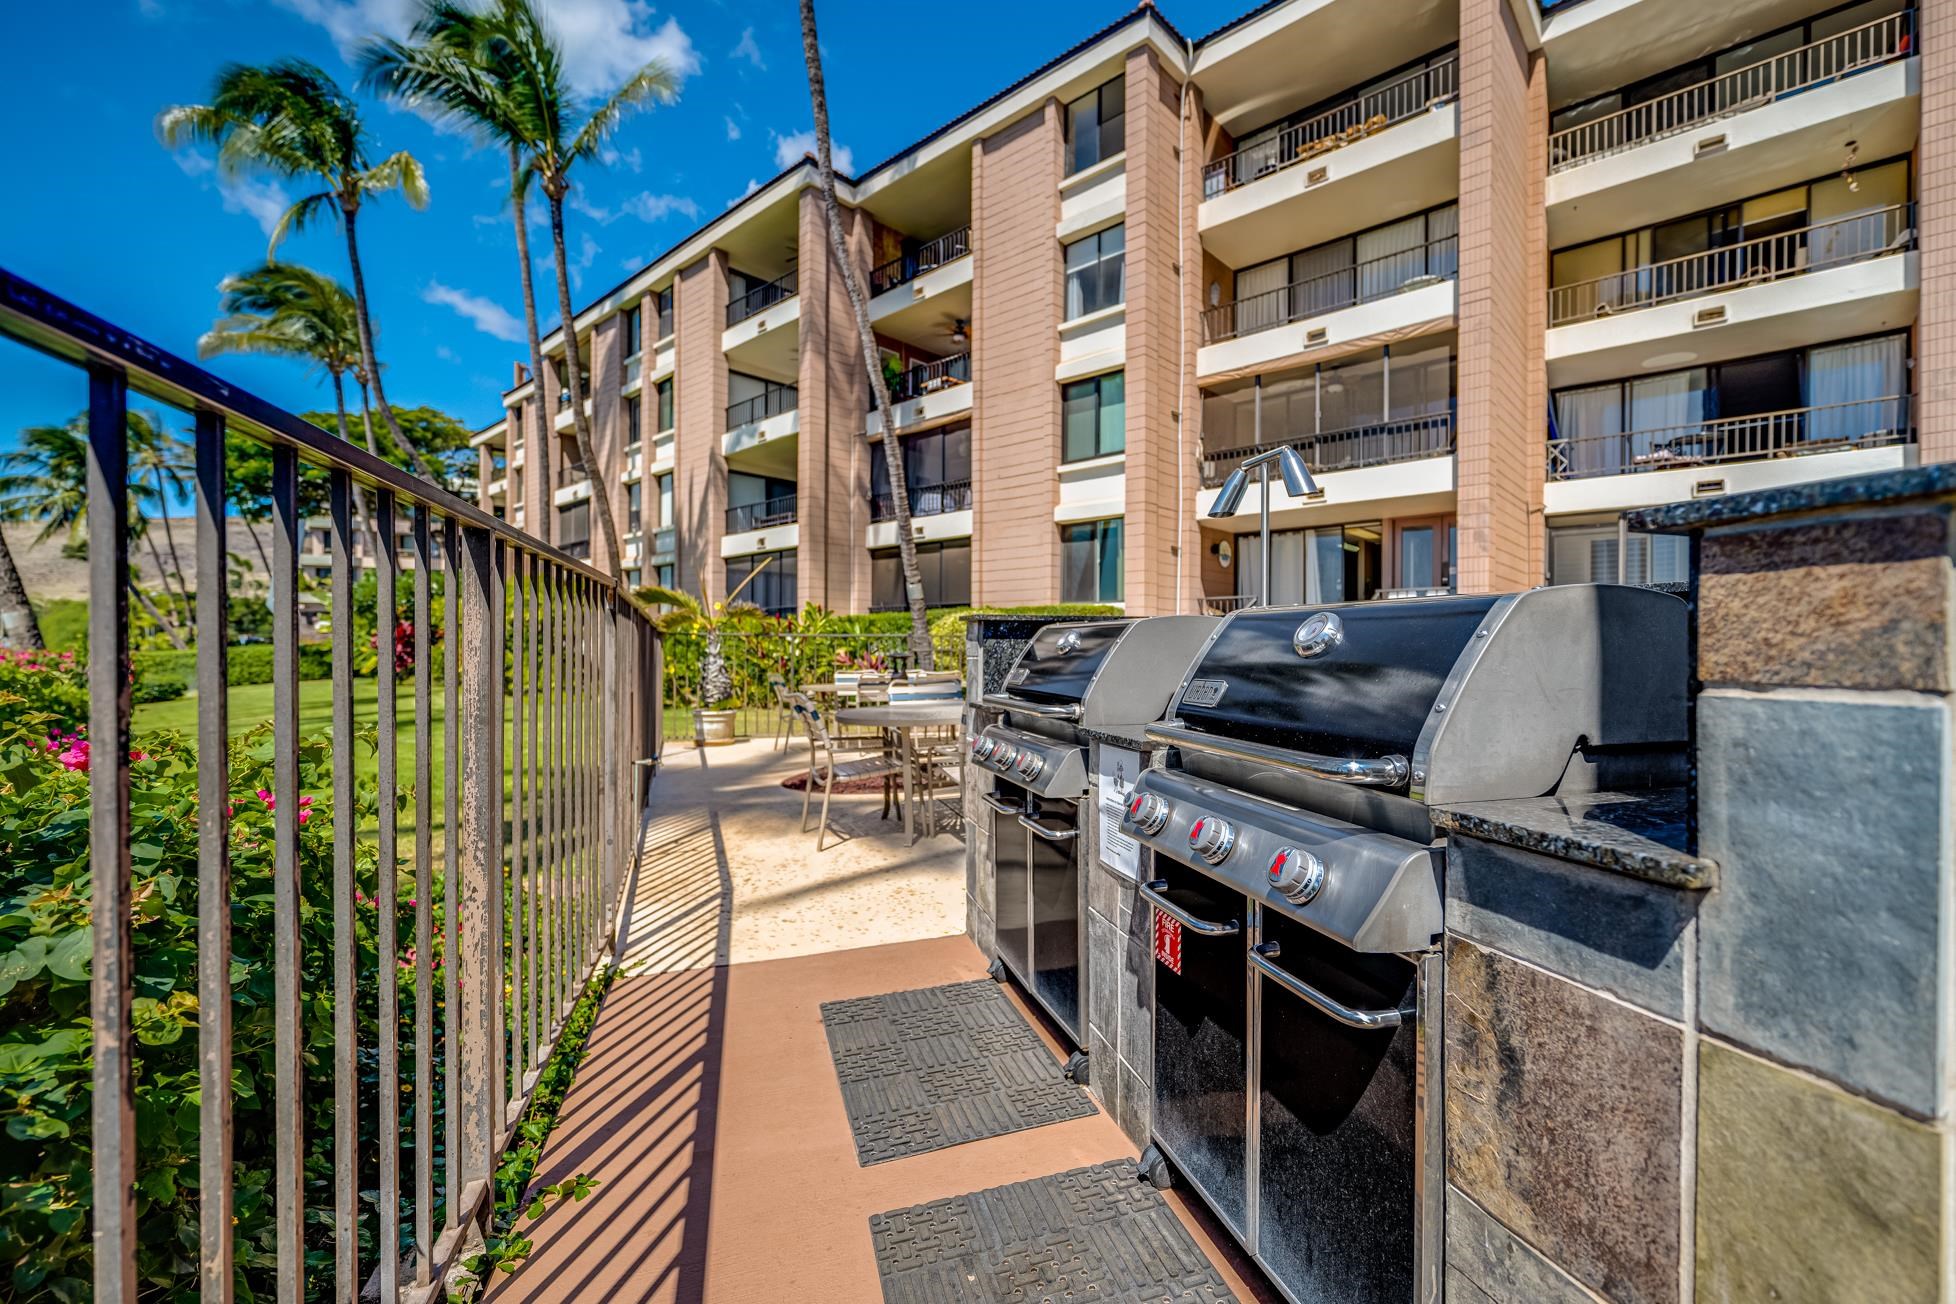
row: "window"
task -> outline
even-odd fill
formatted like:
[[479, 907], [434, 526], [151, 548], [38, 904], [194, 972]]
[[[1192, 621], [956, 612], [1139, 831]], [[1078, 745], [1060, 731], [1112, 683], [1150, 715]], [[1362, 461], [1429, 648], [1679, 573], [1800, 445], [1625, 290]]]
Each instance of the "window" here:
[[625, 447], [627, 451], [640, 447], [642, 440], [642, 415], [643, 395], [639, 394], [625, 399], [624, 404], [627, 425]]
[[668, 528], [674, 525], [673, 508], [673, 477], [670, 472], [656, 477], [656, 507], [657, 513], [656, 524], [658, 528]]
[[1070, 462], [1118, 453], [1124, 450], [1125, 417], [1124, 392], [1124, 372], [1114, 372], [1063, 385], [1062, 461]]
[[633, 567], [624, 569], [625, 584], [628, 589], [637, 589], [642, 584], [642, 572], [639, 568]]
[[1066, 602], [1120, 602], [1123, 598], [1123, 519], [1113, 519], [1061, 526], [1061, 601]]
[[631, 534], [639, 533], [642, 527], [642, 481], [635, 480], [627, 485], [627, 510], [626, 533]]
[[1682, 536], [1645, 534], [1621, 529], [1619, 523], [1609, 522], [1600, 524], [1554, 527], [1547, 530], [1548, 583], [1555, 584], [1595, 583], [1680, 584], [1688, 581], [1689, 560], [1688, 539]]
[[1223, 324], [1240, 336], [1397, 293], [1410, 282], [1426, 277], [1451, 278], [1458, 272], [1458, 209], [1456, 203], [1447, 205], [1238, 270], [1235, 274], [1235, 301]]
[[590, 557], [590, 504], [589, 499], [557, 508], [557, 545], [565, 552], [574, 557], [585, 558]]
[[657, 318], [656, 328], [660, 340], [668, 338], [674, 333], [674, 292], [671, 286], [654, 292], [653, 296]]
[[[900, 438], [912, 515], [919, 516], [966, 510], [971, 507], [971, 427], [967, 422]], [[878, 521], [892, 519], [895, 514], [886, 455], [880, 447], [871, 449], [871, 518]]]
[[1066, 305], [1065, 318], [1070, 320], [1124, 303], [1124, 225], [1116, 225], [1065, 246]]
[[672, 431], [675, 425], [674, 391], [674, 378], [668, 377], [655, 383], [657, 433], [664, 433]]
[[729, 558], [726, 562], [726, 592], [731, 595], [740, 590], [736, 601], [751, 602], [769, 614], [782, 615], [792, 614], [796, 609], [797, 554], [793, 551], [780, 551]]
[[1421, 591], [1450, 589], [1452, 584], [1451, 567], [1456, 536], [1451, 518], [1424, 518], [1395, 523], [1394, 536], [1396, 543], [1396, 589]]
[[[1330, 603], [1365, 600], [1376, 597], [1382, 586], [1383, 526], [1377, 521], [1305, 530], [1281, 530], [1271, 533], [1271, 604]], [[1256, 532], [1236, 535], [1233, 547], [1236, 594], [1255, 598], [1261, 581], [1261, 538]]]
[[1066, 135], [1069, 165], [1068, 173], [1077, 173], [1124, 151], [1125, 75], [1115, 78], [1066, 105]]
[[642, 317], [643, 303], [635, 303], [621, 312], [621, 356], [628, 359], [640, 353], [641, 349]]
[[654, 567], [655, 583], [661, 587], [671, 588], [674, 582], [675, 574], [674, 563], [665, 563]]
[[[970, 605], [970, 539], [916, 544], [916, 551], [926, 606], [932, 608], [966, 606]], [[872, 611], [901, 610], [907, 606], [900, 553], [896, 548], [872, 551]]]

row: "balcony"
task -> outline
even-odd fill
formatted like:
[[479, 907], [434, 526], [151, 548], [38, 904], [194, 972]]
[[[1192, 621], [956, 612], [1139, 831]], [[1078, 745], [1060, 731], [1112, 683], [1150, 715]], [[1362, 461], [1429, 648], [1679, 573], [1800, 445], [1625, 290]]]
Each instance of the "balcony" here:
[[1892, 330], [1914, 322], [1919, 294], [1914, 206], [1903, 204], [1553, 289], [1548, 296], [1549, 330], [1545, 353], [1552, 385], [1563, 386], [1635, 372], [1685, 338], [1696, 361], [1720, 361], [1827, 339]]
[[769, 386], [762, 394], [729, 404], [725, 410], [726, 430], [732, 431], [744, 426], [759, 423], [794, 410], [798, 401], [797, 387], [790, 385]]
[[[933, 484], [908, 484], [907, 500], [912, 518], [932, 516], [971, 510], [973, 505], [972, 483], [969, 479]], [[871, 522], [879, 523], [895, 519], [894, 495], [889, 489], [870, 494]]]
[[1216, 489], [1240, 461], [1280, 444], [1297, 449], [1314, 473], [1327, 473], [1390, 465], [1452, 455], [1456, 428], [1452, 409], [1448, 411], [1350, 429], [1285, 438], [1267, 439], [1261, 443], [1219, 448], [1203, 447], [1200, 478], [1204, 488]]
[[1549, 442], [1547, 474], [1551, 481], [1714, 466], [1729, 462], [1788, 458], [1914, 443], [1909, 396], [1893, 396], [1706, 421], [1664, 428], [1553, 440]]
[[873, 268], [870, 274], [870, 293], [874, 298], [912, 282], [941, 267], [968, 256], [971, 251], [970, 227], [966, 226], [938, 238], [909, 253]]
[[[937, 423], [970, 412], [972, 406], [971, 359], [969, 352], [911, 367], [899, 375], [889, 386], [893, 420], [899, 432]], [[882, 422], [872, 394], [869, 400], [865, 431], [872, 437], [882, 434]]]
[[730, 327], [745, 321], [768, 308], [797, 294], [797, 275], [793, 270], [784, 276], [756, 287], [729, 302], [726, 312], [726, 325]]
[[1551, 245], [1570, 245], [1716, 203], [1735, 201], [1810, 175], [1815, 157], [1840, 157], [1844, 142], [1853, 142], [1853, 157], [1870, 160], [1906, 153], [1914, 148], [1920, 118], [1919, 79], [1913, 13], [1905, 11], [1550, 135], [1546, 199]]
[[1387, 334], [1400, 339], [1449, 327], [1456, 317], [1457, 237], [1450, 237], [1242, 298], [1205, 311], [1202, 316], [1203, 345], [1198, 352], [1197, 373], [1204, 381], [1245, 374], [1312, 354], [1334, 355], [1342, 345]]
[[790, 494], [759, 502], [732, 506], [725, 511], [725, 533], [733, 534], [795, 523], [797, 518], [797, 496]]
[[1277, 135], [1212, 162], [1205, 168], [1198, 220], [1205, 247], [1232, 267], [1251, 264], [1289, 250], [1313, 245], [1354, 228], [1434, 207], [1455, 196], [1458, 186], [1457, 59], [1450, 58], [1289, 127]]

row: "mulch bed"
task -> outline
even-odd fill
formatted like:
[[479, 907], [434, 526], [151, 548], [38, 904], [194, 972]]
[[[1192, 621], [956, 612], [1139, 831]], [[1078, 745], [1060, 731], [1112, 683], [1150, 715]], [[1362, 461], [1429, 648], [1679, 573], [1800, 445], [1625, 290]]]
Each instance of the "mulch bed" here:
[[[885, 780], [876, 776], [836, 781], [831, 790], [834, 795], [853, 795], [882, 794]], [[808, 776], [805, 771], [781, 780], [781, 786], [795, 792], [803, 791], [808, 785]], [[821, 785], [818, 780], [815, 789], [818, 795], [821, 791]]]

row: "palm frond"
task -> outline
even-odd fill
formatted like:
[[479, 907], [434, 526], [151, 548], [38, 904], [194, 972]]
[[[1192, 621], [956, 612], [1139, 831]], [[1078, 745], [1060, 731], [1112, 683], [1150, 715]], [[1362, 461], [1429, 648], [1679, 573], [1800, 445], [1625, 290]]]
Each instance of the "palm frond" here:
[[368, 194], [379, 194], [398, 188], [410, 206], [418, 210], [424, 208], [429, 200], [425, 174], [420, 163], [408, 151], [399, 151], [363, 173], [358, 178], [359, 189]]
[[294, 203], [281, 215], [268, 240], [267, 261], [275, 261], [278, 247], [288, 236], [301, 232], [318, 220], [323, 213], [339, 213], [337, 198], [331, 191], [323, 191], [302, 198]]
[[176, 149], [188, 144], [217, 144], [230, 124], [226, 116], [212, 106], [196, 104], [168, 106], [156, 116], [155, 129], [159, 140], [166, 148]]
[[657, 59], [648, 62], [591, 113], [572, 140], [568, 153], [570, 157], [580, 159], [594, 157], [630, 112], [648, 103], [671, 103], [677, 96], [679, 80], [667, 64]]

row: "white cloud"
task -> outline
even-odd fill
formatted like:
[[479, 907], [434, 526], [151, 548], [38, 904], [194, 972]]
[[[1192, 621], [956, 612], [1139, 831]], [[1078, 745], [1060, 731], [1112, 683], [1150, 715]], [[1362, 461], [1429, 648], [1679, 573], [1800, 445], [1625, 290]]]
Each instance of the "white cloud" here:
[[750, 26], [744, 29], [739, 42], [729, 53], [729, 59], [745, 59], [756, 70], [765, 71], [767, 66], [754, 35], [754, 28]]
[[729, 142], [738, 141], [742, 135], [741, 128], [731, 116], [724, 117], [726, 133], [726, 138]]
[[164, 16], [164, 8], [159, 0], [137, 0], [137, 8], [140, 15], [145, 18], [156, 19]]
[[[651, 6], [642, 0], [550, 0], [543, 18], [563, 48], [567, 76], [577, 93], [589, 96], [608, 93], [650, 60], [658, 59], [682, 80], [699, 72], [700, 58], [690, 38], [674, 18], [654, 27]], [[417, 0], [277, 0], [280, 5], [328, 31], [343, 57], [351, 61], [364, 41], [376, 35], [405, 39], [420, 8]]]
[[647, 263], [646, 256], [635, 254], [622, 260], [620, 265], [629, 272], [636, 271]]
[[215, 162], [210, 156], [194, 149], [177, 151], [172, 156], [178, 167], [188, 176], [196, 177], [208, 174], [215, 169]]
[[612, 148], [604, 148], [600, 154], [600, 160], [606, 167], [622, 165], [635, 174], [641, 172], [643, 160], [641, 150], [635, 146], [629, 150], [622, 152]]
[[648, 223], [658, 222], [675, 213], [696, 221], [700, 211], [696, 202], [689, 197], [643, 191], [626, 199], [616, 207], [603, 207], [590, 203], [581, 190], [570, 196], [569, 204], [572, 209], [604, 225], [608, 225], [622, 217], [631, 216]]
[[750, 178], [745, 189], [738, 195], [728, 201], [727, 207], [730, 209], [741, 201], [761, 188], [761, 183], [756, 179]]
[[233, 179], [221, 179], [218, 184], [224, 211], [245, 214], [255, 220], [268, 238], [292, 202], [283, 188], [276, 180], [241, 177]]
[[522, 342], [526, 337], [521, 321], [514, 315], [490, 299], [448, 286], [436, 281], [430, 281], [420, 295], [425, 302], [449, 308], [472, 323], [476, 329], [495, 338], [513, 343]]
[[[810, 129], [789, 134], [771, 133], [775, 146], [775, 162], [777, 167], [785, 169], [801, 159], [805, 155], [815, 155], [817, 144], [814, 131]], [[853, 154], [849, 147], [831, 140], [832, 164], [838, 173], [853, 175]]]
[[447, 344], [438, 344], [435, 349], [436, 356], [442, 360], [453, 363], [461, 361], [459, 357]]

